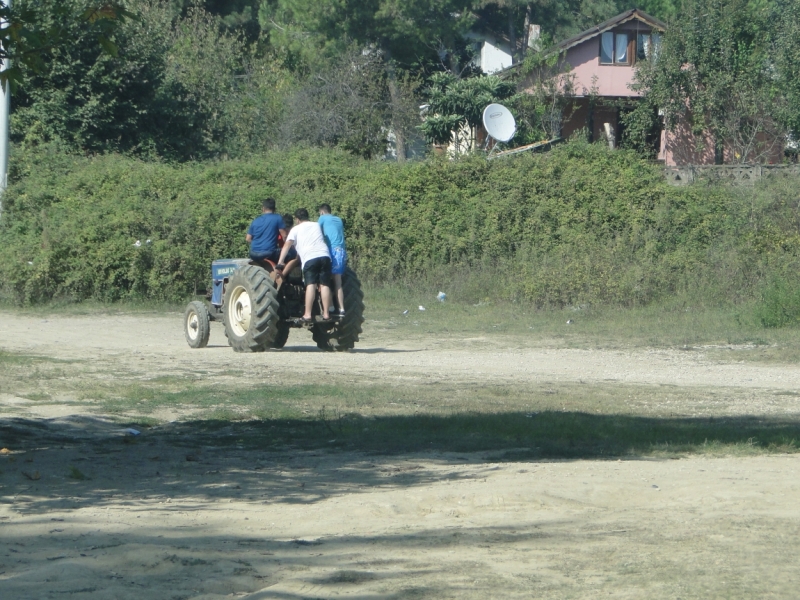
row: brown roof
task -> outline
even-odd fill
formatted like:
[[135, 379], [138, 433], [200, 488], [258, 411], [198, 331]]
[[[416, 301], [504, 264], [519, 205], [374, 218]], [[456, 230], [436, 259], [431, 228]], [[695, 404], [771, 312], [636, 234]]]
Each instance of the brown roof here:
[[556, 48], [562, 50], [566, 50], [619, 25], [632, 20], [638, 20], [643, 22], [655, 29], [663, 31], [668, 27], [666, 23], [638, 9], [631, 9], [600, 24], [590, 28], [580, 33], [557, 44]]
[[[598, 25], [592, 27], [570, 38], [564, 40], [552, 47], [546, 50], [546, 54], [559, 53], [575, 46], [600, 34], [613, 28], [618, 25], [634, 20], [642, 21], [653, 28], [661, 31], [665, 31], [667, 27], [667, 23], [638, 9], [631, 9]], [[519, 69], [521, 63], [515, 63], [498, 73], [501, 77], [509, 74]]]

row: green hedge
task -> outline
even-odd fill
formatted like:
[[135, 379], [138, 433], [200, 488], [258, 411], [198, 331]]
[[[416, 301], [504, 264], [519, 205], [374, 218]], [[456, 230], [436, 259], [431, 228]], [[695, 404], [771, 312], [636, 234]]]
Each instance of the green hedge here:
[[494, 298], [529, 301], [542, 306], [581, 304], [641, 305], [675, 294], [695, 295], [711, 302], [759, 298], [762, 281], [773, 281], [776, 273], [792, 273], [800, 253], [796, 194], [789, 183], [747, 191], [696, 186], [677, 189], [666, 185], [659, 169], [628, 152], [575, 142], [540, 156], [526, 155], [491, 161], [476, 157], [453, 161], [436, 159], [404, 165], [362, 161], [333, 150], [296, 150], [243, 160], [175, 165], [146, 162], [120, 156], [74, 157], [47, 148], [16, 156], [0, 222], [0, 272], [4, 297], [16, 303], [37, 303], [55, 298], [111, 300], [134, 299], [180, 300], [207, 287], [211, 259], [246, 255], [245, 231], [265, 195], [276, 196], [281, 213], [327, 201], [346, 221], [347, 242], [353, 265], [367, 280], [446, 288], [451, 298], [472, 301]]

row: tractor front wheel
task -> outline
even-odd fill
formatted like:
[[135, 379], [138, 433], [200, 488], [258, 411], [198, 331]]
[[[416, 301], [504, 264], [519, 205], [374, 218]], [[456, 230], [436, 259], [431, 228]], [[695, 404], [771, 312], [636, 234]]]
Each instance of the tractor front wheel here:
[[205, 305], [200, 301], [191, 301], [185, 311], [184, 320], [185, 337], [190, 347], [195, 348], [203, 348], [207, 346], [210, 334], [210, 319], [208, 311]]
[[237, 270], [228, 282], [223, 303], [223, 320], [229, 344], [236, 352], [260, 352], [270, 348], [278, 333], [278, 298], [275, 286], [267, 271], [258, 266], [248, 265]]

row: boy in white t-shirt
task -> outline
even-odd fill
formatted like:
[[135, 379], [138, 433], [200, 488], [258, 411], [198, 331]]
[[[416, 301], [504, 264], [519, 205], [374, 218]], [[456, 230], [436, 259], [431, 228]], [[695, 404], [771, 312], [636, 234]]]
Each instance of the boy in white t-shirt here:
[[309, 221], [309, 215], [306, 209], [302, 208], [296, 211], [294, 215], [298, 221], [288, 234], [281, 252], [278, 262], [277, 269], [282, 271], [284, 267], [284, 261], [290, 249], [295, 246], [302, 265], [304, 283], [306, 287], [305, 300], [305, 312], [301, 320], [307, 322], [312, 322], [312, 310], [317, 285], [319, 284], [323, 308], [322, 318], [326, 321], [330, 319], [329, 311], [332, 298], [330, 285], [332, 264], [329, 251], [318, 223]]

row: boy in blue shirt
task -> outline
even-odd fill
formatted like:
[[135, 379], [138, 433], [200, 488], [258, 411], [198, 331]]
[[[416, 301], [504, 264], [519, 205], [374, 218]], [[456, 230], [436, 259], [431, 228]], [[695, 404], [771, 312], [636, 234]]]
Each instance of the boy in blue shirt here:
[[344, 298], [342, 286], [342, 275], [345, 270], [347, 257], [345, 247], [344, 228], [342, 220], [338, 217], [331, 214], [331, 207], [325, 202], [318, 207], [319, 215], [318, 223], [322, 230], [325, 241], [330, 251], [334, 284], [337, 304], [339, 308], [338, 317], [341, 318], [345, 316]]
[[286, 239], [287, 233], [283, 218], [274, 212], [276, 204], [274, 198], [267, 198], [262, 203], [262, 214], [253, 221], [247, 231], [246, 240], [250, 247], [249, 257], [257, 261], [269, 260], [275, 263], [280, 255], [280, 249], [277, 244], [279, 235]]

